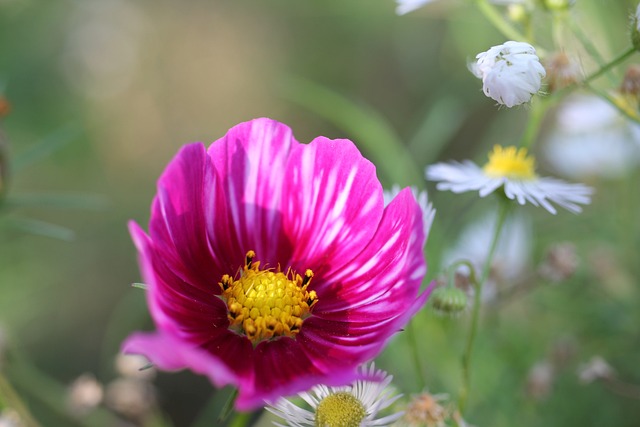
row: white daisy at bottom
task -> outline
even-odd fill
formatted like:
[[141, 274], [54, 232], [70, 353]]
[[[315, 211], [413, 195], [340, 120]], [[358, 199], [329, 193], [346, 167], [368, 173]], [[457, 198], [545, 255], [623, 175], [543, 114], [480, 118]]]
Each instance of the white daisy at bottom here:
[[368, 367], [364, 365], [359, 368], [364, 377], [378, 377], [381, 381], [357, 380], [351, 385], [340, 387], [330, 387], [322, 385], [315, 386], [308, 392], [299, 393], [300, 397], [310, 406], [311, 410], [304, 409], [285, 399], [280, 399], [274, 404], [265, 408], [284, 420], [284, 424], [273, 422], [277, 426], [288, 427], [318, 426], [323, 427], [353, 427], [388, 426], [402, 416], [404, 412], [399, 412], [385, 417], [377, 418], [379, 413], [394, 403], [402, 395], [393, 395], [393, 391], [389, 387], [393, 377], [382, 370], [375, 370], [375, 366], [372, 362]]
[[428, 167], [426, 171], [427, 180], [438, 181], [436, 188], [440, 190], [449, 190], [455, 193], [478, 190], [480, 197], [484, 197], [502, 188], [505, 195], [511, 200], [515, 200], [520, 204], [530, 203], [536, 206], [541, 206], [554, 215], [557, 212], [552, 202], [574, 213], [579, 213], [583, 209], [578, 205], [585, 205], [590, 203], [590, 197], [593, 192], [592, 188], [582, 184], [573, 184], [553, 178], [539, 177], [535, 174], [535, 159], [528, 155], [526, 148], [504, 147], [496, 145], [489, 155], [489, 161], [481, 168], [471, 161], [444, 163], [439, 163]]

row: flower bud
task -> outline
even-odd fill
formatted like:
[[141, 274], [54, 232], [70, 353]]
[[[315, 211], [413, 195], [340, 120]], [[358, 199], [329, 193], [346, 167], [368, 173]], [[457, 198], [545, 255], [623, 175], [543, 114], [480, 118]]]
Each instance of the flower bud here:
[[507, 9], [507, 15], [510, 20], [514, 22], [522, 24], [527, 23], [530, 19], [530, 14], [525, 5], [521, 4], [510, 4]]
[[535, 400], [542, 400], [549, 396], [555, 379], [555, 374], [553, 365], [545, 360], [536, 363], [531, 368], [527, 376], [526, 389], [527, 395]]
[[636, 51], [640, 51], [640, 3], [637, 8], [635, 13], [631, 17], [631, 40], [632, 44]]
[[453, 316], [459, 314], [465, 310], [467, 306], [467, 295], [461, 290], [455, 287], [447, 286], [443, 286], [434, 290], [430, 298], [431, 303], [435, 311], [439, 314]]
[[0, 119], [6, 116], [10, 113], [11, 109], [11, 106], [7, 99], [2, 95], [0, 93]]
[[406, 409], [402, 420], [404, 425], [413, 427], [416, 426], [444, 426], [447, 421], [451, 418], [451, 412], [447, 407], [442, 405], [442, 402], [447, 400], [447, 395], [442, 394], [434, 395], [427, 392], [414, 396]]
[[602, 356], [595, 356], [588, 360], [590, 361], [578, 367], [578, 377], [583, 384], [588, 384], [601, 379], [607, 380], [615, 377], [615, 372], [611, 366], [606, 361]]
[[488, 51], [480, 53], [476, 56], [477, 61], [469, 66], [472, 73], [477, 77], [482, 79], [483, 85], [483, 91], [485, 95], [510, 108], [530, 101], [531, 97], [540, 90], [542, 78], [546, 76], [546, 71], [540, 63], [534, 47], [527, 43], [510, 41], [503, 44], [491, 47]]
[[629, 66], [625, 73], [623, 80], [619, 88], [619, 92], [630, 99], [630, 101], [635, 101], [635, 105], [640, 103], [640, 65], [635, 64], [630, 66]]
[[539, 268], [539, 274], [544, 278], [553, 282], [561, 282], [570, 278], [575, 272], [579, 263], [579, 259], [577, 255], [575, 246], [571, 243], [561, 243], [553, 246], [548, 250], [545, 261], [543, 263]]
[[547, 10], [554, 11], [563, 11], [567, 10], [575, 4], [575, 0], [543, 0], [543, 5]]
[[548, 92], [552, 93], [557, 90], [575, 83], [579, 81], [581, 77], [581, 70], [579, 65], [568, 57], [566, 53], [562, 52], [556, 52], [546, 60], [545, 68], [547, 72]]
[[72, 415], [79, 417], [85, 416], [98, 406], [102, 402], [103, 396], [103, 386], [96, 380], [95, 376], [89, 373], [85, 373], [76, 379], [70, 386], [67, 398], [67, 403], [68, 409]]

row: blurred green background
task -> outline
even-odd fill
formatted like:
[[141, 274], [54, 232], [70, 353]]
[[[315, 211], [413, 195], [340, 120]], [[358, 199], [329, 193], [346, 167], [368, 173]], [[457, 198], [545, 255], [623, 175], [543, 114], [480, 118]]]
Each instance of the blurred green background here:
[[[444, 0], [405, 16], [396, 16], [392, 0], [189, 0], [82, 0], [72, 1], [0, 0], [0, 89], [13, 109], [0, 123], [8, 141], [9, 191], [0, 213], [0, 323], [8, 335], [10, 357], [2, 367], [44, 426], [118, 425], [111, 416], [74, 420], [65, 415], [65, 387], [83, 372], [92, 372], [105, 384], [116, 376], [113, 365], [121, 340], [133, 330], [152, 328], [142, 291], [128, 286], [140, 279], [135, 254], [125, 223], [131, 218], [146, 225], [158, 175], [182, 144], [193, 141], [213, 142], [235, 124], [264, 115], [287, 123], [302, 143], [319, 135], [352, 139], [375, 164], [385, 187], [397, 183], [427, 188], [438, 212], [427, 248], [431, 280], [438, 274], [443, 251], [454, 242], [461, 228], [495, 203], [473, 195], [438, 194], [423, 181], [423, 167], [440, 159], [481, 159], [492, 145], [518, 141], [528, 109], [499, 110], [481, 93], [481, 83], [466, 69], [468, 59], [504, 40], [469, 3]], [[486, 307], [474, 364], [468, 421], [477, 426], [638, 426], [640, 415], [638, 398], [620, 396], [600, 384], [581, 385], [575, 369], [594, 355], [602, 355], [626, 382], [639, 384], [640, 325], [638, 172], [613, 180], [592, 179], [597, 192], [592, 205], [580, 217], [563, 212], [554, 217], [528, 206], [535, 228], [529, 271], [534, 271], [550, 244], [572, 240], [582, 261], [574, 277], [558, 286], [540, 283], [533, 292], [499, 307]], [[421, 312], [413, 323], [429, 391], [456, 395], [460, 382], [459, 364], [468, 318], [446, 319]], [[160, 374], [156, 381], [159, 406], [168, 426], [215, 425], [214, 406], [223, 398], [203, 379], [189, 373]], [[579, 0], [575, 10], [596, 45], [609, 57], [627, 48], [626, 19], [634, 1]], [[420, 392], [406, 333], [398, 334], [378, 363], [396, 377], [395, 386], [407, 396]], [[527, 378], [533, 365], [549, 356], [559, 344], [569, 346], [568, 355], [542, 399], [527, 394]], [[545, 14], [536, 25], [545, 27]]]

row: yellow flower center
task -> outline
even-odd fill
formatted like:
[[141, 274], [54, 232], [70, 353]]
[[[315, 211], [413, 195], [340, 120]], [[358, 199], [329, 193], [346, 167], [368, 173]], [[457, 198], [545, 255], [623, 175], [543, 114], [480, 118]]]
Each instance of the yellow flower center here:
[[495, 145], [492, 152], [489, 155], [489, 160], [483, 168], [486, 175], [496, 178], [502, 177], [520, 179], [533, 179], [536, 177], [535, 172], [535, 160], [532, 156], [528, 156], [526, 148], [517, 148], [512, 146], [506, 147]]
[[259, 261], [254, 262], [255, 252], [249, 251], [246, 256], [245, 265], [239, 273], [239, 277], [235, 278], [225, 274], [219, 283], [222, 290], [222, 298], [226, 301], [230, 326], [239, 333], [245, 335], [255, 344], [261, 341], [281, 336], [295, 337], [302, 327], [303, 321], [310, 313], [311, 309], [317, 301], [316, 292], [307, 290], [314, 273], [307, 268], [304, 277], [294, 273], [290, 270], [285, 274], [278, 270], [268, 269], [261, 270]]
[[366, 412], [362, 403], [354, 396], [347, 392], [337, 392], [326, 397], [317, 405], [315, 416], [315, 427], [359, 427], [362, 421], [366, 416]]

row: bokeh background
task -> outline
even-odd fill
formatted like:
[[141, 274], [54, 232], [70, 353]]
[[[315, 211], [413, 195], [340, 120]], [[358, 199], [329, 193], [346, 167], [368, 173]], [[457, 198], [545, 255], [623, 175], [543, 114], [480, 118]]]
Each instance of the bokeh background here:
[[[105, 411], [83, 417], [69, 415], [66, 395], [70, 382], [87, 371], [106, 384], [115, 378], [114, 359], [123, 338], [135, 330], [152, 328], [142, 291], [129, 286], [140, 277], [126, 222], [131, 219], [146, 224], [157, 177], [182, 144], [193, 141], [213, 142], [235, 124], [263, 115], [288, 123], [299, 141], [307, 142], [318, 135], [352, 139], [377, 166], [379, 177], [387, 188], [396, 183], [427, 188], [438, 212], [427, 248], [430, 279], [438, 277], [447, 248], [453, 247], [463, 228], [491, 210], [496, 200], [436, 193], [423, 179], [423, 167], [438, 160], [471, 158], [481, 161], [492, 144], [516, 143], [523, 129], [528, 109], [500, 110], [482, 94], [480, 82], [467, 70], [467, 62], [479, 52], [504, 41], [468, 1], [441, 1], [406, 16], [396, 17], [392, 0], [186, 0], [82, 0], [72, 1], [0, 0], [0, 93], [10, 102], [11, 112], [0, 122], [8, 154], [1, 167], [9, 172], [1, 184], [8, 189], [0, 211], [0, 321], [8, 348], [1, 367], [43, 426], [127, 425]], [[580, 217], [564, 212], [554, 217], [530, 207], [524, 208], [534, 231], [523, 243], [527, 248], [521, 279], [530, 282], [522, 293], [486, 306], [476, 351], [468, 421], [477, 426], [637, 426], [640, 415], [637, 388], [618, 394], [602, 383], [582, 384], [576, 371], [596, 354], [605, 358], [625, 383], [640, 384], [640, 333], [638, 167], [614, 178], [589, 177], [587, 183], [598, 189], [592, 205]], [[435, 316], [427, 309], [412, 323], [429, 392], [456, 395], [460, 382], [459, 363], [468, 322], [467, 316], [451, 319]], [[205, 379], [185, 373], [160, 373], [154, 381], [159, 415], [145, 425], [213, 425], [228, 389], [217, 393]], [[626, 19], [635, 2], [619, 0], [578, 0], [575, 10], [582, 26], [607, 58], [628, 47]], [[421, 391], [406, 332], [401, 332], [377, 362], [396, 377], [395, 386], [408, 397]], [[534, 275], [550, 244], [573, 241], [580, 263], [573, 277], [554, 286]], [[553, 360], [554, 370], [546, 383], [532, 385], [532, 367]], [[256, 413], [250, 422], [268, 426], [268, 421]], [[550, 17], [541, 14], [535, 24], [543, 28]], [[552, 173], [542, 158], [538, 166], [543, 173]], [[541, 138], [554, 126], [550, 115]]]

